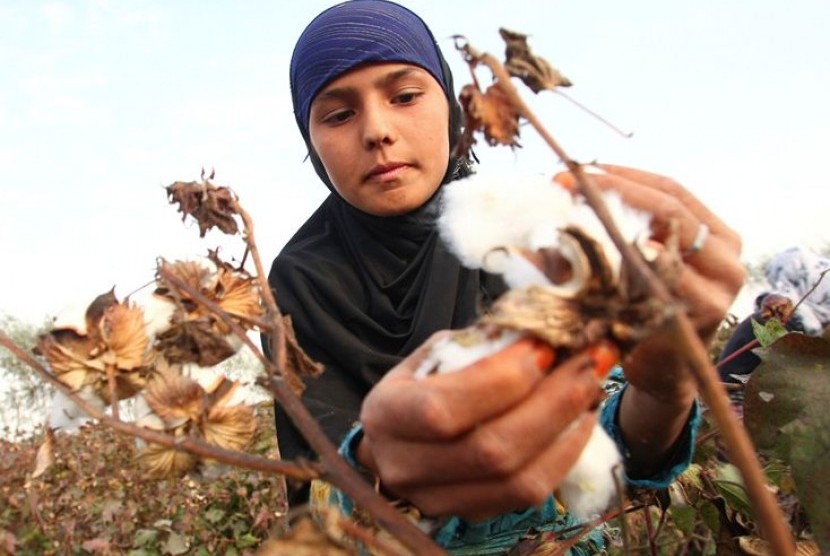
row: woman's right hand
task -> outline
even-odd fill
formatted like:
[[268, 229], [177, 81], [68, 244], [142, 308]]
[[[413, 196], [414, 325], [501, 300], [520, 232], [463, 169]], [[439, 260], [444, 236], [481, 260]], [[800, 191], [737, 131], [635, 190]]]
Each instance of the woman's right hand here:
[[554, 356], [550, 346], [526, 338], [456, 372], [416, 379], [414, 373], [432, 345], [448, 332], [438, 333], [383, 377], [364, 400], [361, 416], [365, 434], [357, 449], [358, 461], [378, 475], [385, 491], [414, 503], [426, 516], [456, 515], [469, 519], [482, 519], [508, 511], [539, 505], [550, 495], [572, 467], [590, 436], [597, 419], [596, 410], [600, 384], [595, 372], [596, 362], [588, 352], [573, 356], [550, 371]]

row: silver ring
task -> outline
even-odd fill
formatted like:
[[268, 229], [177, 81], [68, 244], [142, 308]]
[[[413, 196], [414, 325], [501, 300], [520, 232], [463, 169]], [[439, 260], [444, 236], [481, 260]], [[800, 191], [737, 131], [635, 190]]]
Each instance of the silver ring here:
[[704, 223], [700, 223], [693, 241], [685, 253], [687, 255], [691, 255], [701, 251], [710, 233], [709, 227]]

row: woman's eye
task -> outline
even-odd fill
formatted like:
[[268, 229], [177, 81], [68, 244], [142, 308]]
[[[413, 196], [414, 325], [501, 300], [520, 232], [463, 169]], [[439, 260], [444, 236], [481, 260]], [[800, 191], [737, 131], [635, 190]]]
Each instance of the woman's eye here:
[[422, 92], [418, 91], [405, 91], [396, 95], [392, 101], [396, 104], [404, 104], [404, 105], [413, 103], [418, 97], [422, 95]]
[[326, 115], [323, 119], [323, 123], [334, 125], [338, 124], [343, 123], [349, 120], [353, 114], [353, 111], [349, 110], [339, 110]]

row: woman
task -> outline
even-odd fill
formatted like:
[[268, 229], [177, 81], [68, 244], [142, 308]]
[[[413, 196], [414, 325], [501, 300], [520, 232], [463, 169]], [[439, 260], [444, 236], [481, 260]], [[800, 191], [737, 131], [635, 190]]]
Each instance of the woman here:
[[[504, 288], [499, 279], [461, 266], [442, 245], [433, 224], [442, 185], [469, 173], [469, 162], [452, 155], [460, 133], [460, 115], [449, 70], [427, 25], [410, 10], [384, 0], [353, 0], [326, 10], [311, 22], [297, 42], [291, 62], [291, 85], [295, 116], [317, 174], [332, 192], [276, 258], [269, 278], [283, 310], [292, 315], [301, 345], [327, 369], [320, 379], [309, 381], [304, 400], [333, 440], [341, 443], [348, 458], [378, 476], [385, 491], [410, 501], [428, 516], [452, 516], [435, 536], [444, 546], [467, 552], [475, 541], [509, 546], [529, 527], [546, 528], [560, 518], [550, 495], [575, 460], [598, 418], [594, 402], [598, 383], [589, 352], [558, 363], [552, 373], [550, 348], [530, 341], [520, 342], [459, 372], [414, 381], [413, 372], [438, 331], [466, 326]], [[636, 485], [666, 485], [689, 461], [694, 430], [696, 386], [682, 357], [659, 332], [640, 345], [624, 363], [629, 385], [602, 411], [602, 422], [625, 450], [627, 478]], [[695, 327], [704, 340], [710, 340], [743, 281], [739, 237], [677, 183], [643, 171], [604, 165], [605, 173], [594, 178], [601, 188], [618, 190], [630, 205], [648, 208], [657, 224], [678, 221], [682, 246], [693, 246], [685, 260], [681, 289]], [[283, 458], [308, 454], [306, 446], [279, 411], [277, 424]], [[665, 238], [660, 229], [655, 232], [655, 245]]]

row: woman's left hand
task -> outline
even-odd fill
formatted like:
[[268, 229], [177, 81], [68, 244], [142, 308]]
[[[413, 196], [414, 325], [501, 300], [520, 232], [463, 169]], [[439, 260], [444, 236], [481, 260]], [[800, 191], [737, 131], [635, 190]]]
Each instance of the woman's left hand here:
[[[740, 260], [741, 237], [685, 188], [673, 180], [653, 173], [621, 166], [602, 164], [597, 167], [605, 172], [587, 175], [601, 190], [617, 190], [627, 204], [652, 214], [652, 238], [657, 249], [665, 248], [671, 230], [676, 230], [683, 262], [676, 292], [701, 340], [705, 345], [711, 342], [719, 326], [744, 283], [746, 272]], [[622, 401], [620, 424], [635, 463], [640, 455], [651, 462], [651, 455], [670, 449], [686, 422], [689, 410], [697, 394], [696, 382], [672, 332], [661, 328], [639, 344], [623, 362], [626, 378], [630, 385]], [[573, 176], [568, 173], [557, 175], [557, 181], [573, 183]], [[652, 466], [644, 464], [644, 474]]]

